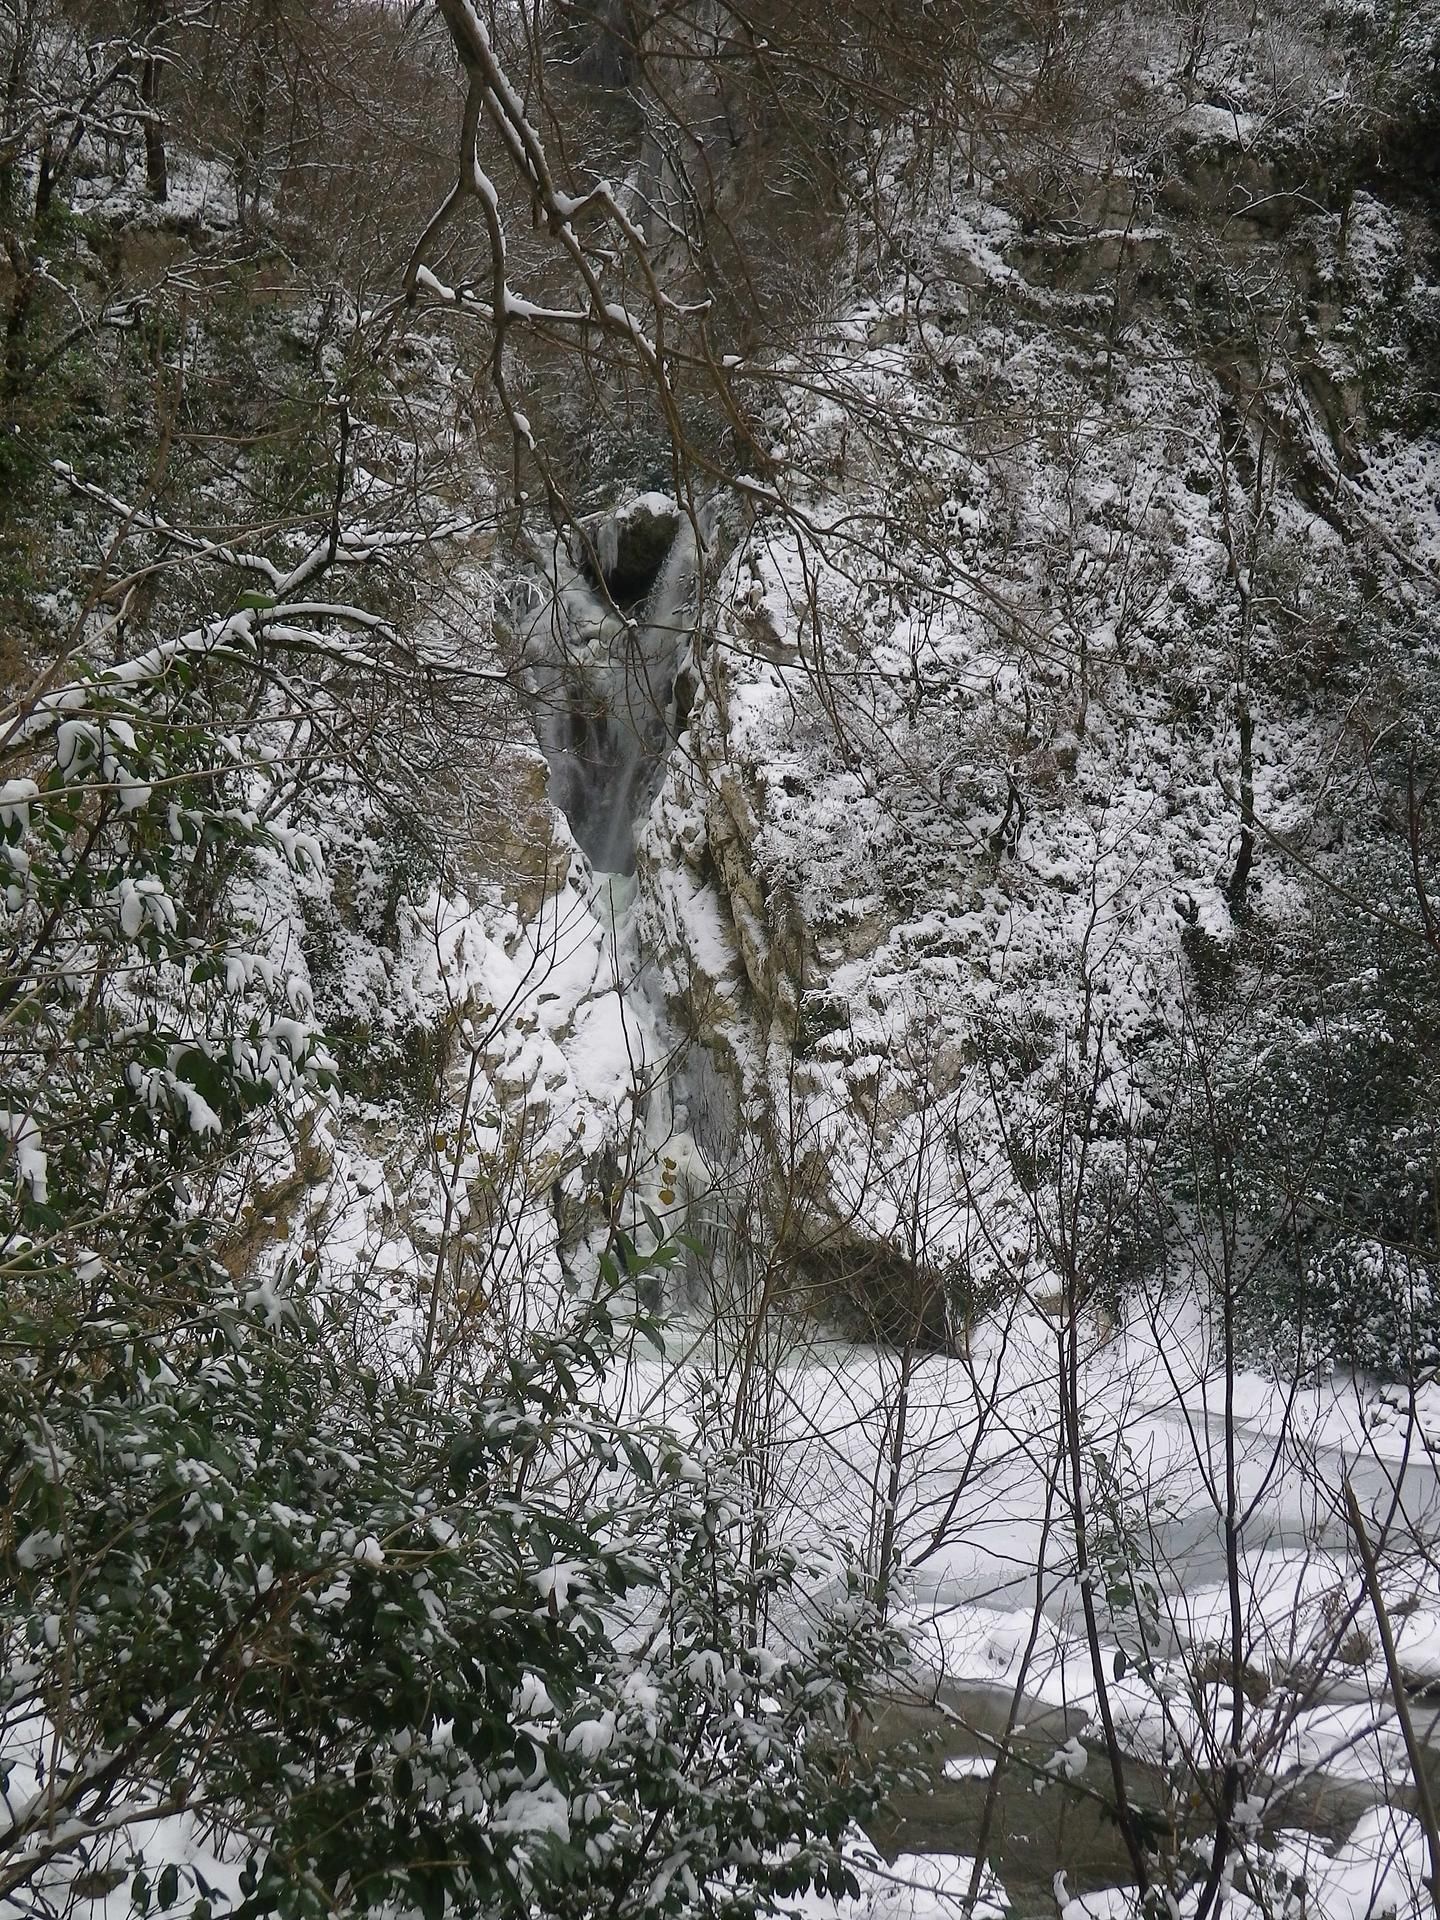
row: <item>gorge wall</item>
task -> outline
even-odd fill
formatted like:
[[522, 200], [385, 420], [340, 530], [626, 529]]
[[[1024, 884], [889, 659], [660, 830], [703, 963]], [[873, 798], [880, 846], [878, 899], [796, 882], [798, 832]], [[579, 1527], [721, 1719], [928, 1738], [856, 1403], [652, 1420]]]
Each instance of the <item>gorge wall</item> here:
[[662, 1023], [687, 1145], [803, 1301], [926, 1342], [959, 1339], [967, 1313], [1007, 1289], [1055, 1287], [1054, 1210], [1063, 1202], [1060, 1135], [1082, 1118], [1100, 1187], [1136, 1190], [1174, 1097], [1178, 1062], [1198, 1022], [1236, 1007], [1313, 913], [1307, 867], [1352, 840], [1364, 705], [1429, 669], [1440, 551], [1434, 404], [1433, 216], [1421, 182], [1354, 174], [1342, 148], [1298, 151], [1281, 115], [1156, 98], [1146, 161], [1071, 178], [1063, 210], [1023, 204], [1000, 168], [943, 193], [902, 138], [883, 174], [896, 231], [777, 380], [769, 451], [794, 511], [718, 501], [705, 540], [727, 556], [697, 590], [693, 532], [666, 499], [646, 495], [594, 516], [538, 570], [524, 621], [552, 793], [595, 872], [635, 872], [627, 925]]

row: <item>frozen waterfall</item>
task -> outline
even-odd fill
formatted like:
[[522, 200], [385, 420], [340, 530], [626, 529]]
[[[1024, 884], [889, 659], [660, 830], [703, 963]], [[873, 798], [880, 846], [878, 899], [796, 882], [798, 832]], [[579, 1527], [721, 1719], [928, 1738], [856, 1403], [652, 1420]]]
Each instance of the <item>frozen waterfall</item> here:
[[710, 515], [698, 515], [699, 527], [665, 494], [635, 496], [556, 540], [525, 589], [518, 618], [539, 740], [550, 770], [550, 793], [594, 873], [590, 904], [599, 928], [624, 1038], [632, 1120], [628, 1138], [616, 1142], [616, 1176], [628, 1191], [626, 1226], [646, 1245], [645, 1212], [657, 1214], [671, 1233], [685, 1231], [714, 1258], [725, 1208], [717, 1194], [711, 1161], [690, 1131], [690, 1087], [707, 1088], [715, 1072], [674, 1030], [646, 947], [636, 866], [636, 830], [648, 812], [689, 707], [684, 695], [699, 614], [701, 559], [713, 531]]
[[520, 623], [540, 742], [550, 768], [552, 796], [597, 874], [633, 871], [635, 822], [646, 812], [677, 727], [675, 683], [690, 654], [696, 620], [700, 551], [694, 526], [668, 496], [654, 492], [637, 497], [556, 540], [543, 583], [532, 582]]

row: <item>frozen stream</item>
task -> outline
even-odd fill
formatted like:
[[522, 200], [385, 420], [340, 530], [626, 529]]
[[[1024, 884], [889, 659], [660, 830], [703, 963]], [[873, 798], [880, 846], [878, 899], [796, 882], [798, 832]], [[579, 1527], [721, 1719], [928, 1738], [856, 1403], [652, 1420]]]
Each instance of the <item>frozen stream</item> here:
[[[1276, 1464], [1276, 1433], [1258, 1419], [1240, 1419], [1235, 1425], [1241, 1505], [1255, 1504], [1244, 1534], [1246, 1552], [1297, 1559], [1316, 1552], [1349, 1555], [1349, 1530], [1338, 1504], [1341, 1484], [1348, 1477], [1377, 1534], [1388, 1524], [1429, 1539], [1440, 1538], [1440, 1481], [1435, 1460], [1417, 1442], [1408, 1459], [1330, 1440], [1311, 1445], [1299, 1461], [1286, 1443]], [[939, 1608], [969, 1601], [996, 1607], [1025, 1606], [1033, 1593], [1043, 1530], [1038, 1516], [1025, 1516], [1027, 1486], [1033, 1485], [1033, 1466], [1019, 1452], [986, 1464], [963, 1511], [964, 1546], [948, 1547], [918, 1572], [917, 1593]], [[1223, 1522], [1196, 1485], [1180, 1511], [1148, 1514], [1137, 1542], [1175, 1601], [1225, 1582], [1226, 1562]], [[1194, 1459], [1191, 1427], [1179, 1408], [1159, 1406], [1145, 1412], [1146, 1441], [1172, 1458], [1170, 1473], [1176, 1488], [1185, 1476], [1183, 1455]], [[1046, 1611], [1075, 1611], [1079, 1605], [1074, 1583], [1066, 1578], [1067, 1549], [1062, 1530], [1045, 1557], [1050, 1576]], [[1210, 1458], [1220, 1466], [1218, 1437]]]

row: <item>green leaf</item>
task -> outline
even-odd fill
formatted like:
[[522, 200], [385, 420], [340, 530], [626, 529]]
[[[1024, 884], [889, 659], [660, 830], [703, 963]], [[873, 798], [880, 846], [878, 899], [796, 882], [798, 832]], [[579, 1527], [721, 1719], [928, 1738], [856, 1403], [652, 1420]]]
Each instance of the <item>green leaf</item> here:
[[275, 595], [253, 590], [239, 594], [236, 604], [237, 610], [252, 610], [263, 611], [272, 609], [277, 605]]
[[452, 1493], [459, 1494], [465, 1490], [472, 1476], [486, 1460], [489, 1454], [489, 1447], [484, 1435], [472, 1434], [460, 1437], [451, 1447], [448, 1465], [448, 1480]]

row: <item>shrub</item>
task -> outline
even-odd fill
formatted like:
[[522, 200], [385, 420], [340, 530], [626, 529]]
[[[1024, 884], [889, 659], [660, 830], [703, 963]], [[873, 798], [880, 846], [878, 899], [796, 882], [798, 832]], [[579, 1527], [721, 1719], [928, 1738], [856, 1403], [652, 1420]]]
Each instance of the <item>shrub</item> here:
[[0, 1518], [0, 1734], [14, 1819], [0, 1840], [0, 1891], [51, 1898], [124, 1864], [143, 1914], [210, 1885], [145, 1857], [151, 1812], [200, 1811], [237, 1858], [244, 1915], [397, 1911], [619, 1916], [690, 1911], [701, 1901], [738, 1916], [768, 1911], [797, 1887], [848, 1884], [839, 1846], [849, 1819], [873, 1804], [874, 1784], [855, 1774], [850, 1734], [874, 1672], [894, 1661], [895, 1645], [835, 1565], [757, 1543], [738, 1459], [713, 1442], [703, 1406], [692, 1439], [623, 1416], [605, 1382], [620, 1331], [603, 1298], [509, 1363], [494, 1383], [451, 1398], [350, 1364], [324, 1300], [264, 1287], [245, 1297], [215, 1289], [180, 1326], [102, 1315], [56, 1348], [53, 1326], [4, 1308], [0, 1339], [25, 1357], [1, 1381], [9, 1495]]

